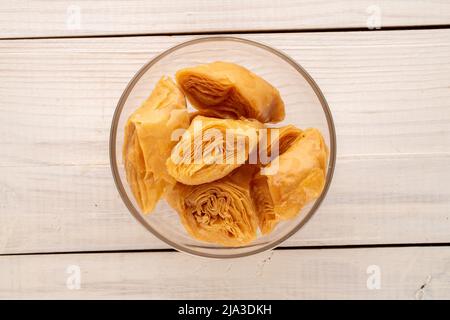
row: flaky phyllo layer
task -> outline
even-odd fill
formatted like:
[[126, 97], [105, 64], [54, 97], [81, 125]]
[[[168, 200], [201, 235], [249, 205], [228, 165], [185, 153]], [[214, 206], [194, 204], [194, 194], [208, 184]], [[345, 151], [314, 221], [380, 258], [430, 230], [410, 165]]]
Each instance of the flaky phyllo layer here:
[[257, 148], [258, 138], [258, 130], [264, 127], [259, 121], [243, 119], [239, 120], [211, 118], [202, 116], [198, 116], [193, 119], [189, 128], [182, 136], [180, 140], [173, 149], [171, 156], [167, 161], [167, 170], [172, 177], [179, 182], [189, 185], [196, 185], [211, 182], [224, 177], [238, 167], [245, 163], [251, 153]]
[[164, 77], [157, 84], [149, 97], [129, 118], [126, 124], [123, 151], [123, 157], [127, 179], [138, 205], [144, 213], [151, 212], [157, 202], [163, 194], [167, 187], [175, 184], [175, 180], [168, 174], [166, 167], [166, 160], [170, 155], [172, 149], [176, 142], [171, 139], [172, 132], [177, 129], [189, 127], [189, 119], [184, 96], [174, 82], [169, 78]]
[[250, 242], [256, 238], [257, 222], [253, 202], [249, 190], [249, 185], [255, 169], [244, 165], [234, 171], [229, 175], [223, 178], [213, 182], [197, 185], [186, 185], [179, 183], [167, 194], [167, 200], [172, 207], [176, 209], [180, 216], [182, 222], [189, 234], [195, 238], [203, 241], [221, 244], [227, 246], [238, 246], [246, 244]]
[[[294, 128], [287, 130], [281, 130], [280, 139], [280, 154], [258, 173], [254, 177], [251, 184], [251, 193], [256, 205], [260, 229], [264, 235], [271, 232], [279, 221], [295, 217], [306, 204], [320, 195], [325, 183], [328, 151], [321, 133], [316, 129], [308, 129], [304, 131]], [[264, 171], [272, 173], [265, 176]], [[276, 166], [276, 170], [271, 170], [273, 166]]]
[[238, 119], [242, 117], [254, 119], [264, 123], [269, 122], [275, 123], [283, 120], [285, 116], [284, 104], [277, 89], [261, 78], [245, 68], [234, 63], [222, 62], [213, 62], [215, 63], [206, 64], [180, 70], [176, 75], [177, 81], [180, 86], [192, 104], [201, 114], [214, 117], [223, 118], [231, 118]]
[[[163, 77], [156, 85], [150, 96], [129, 118], [126, 124], [123, 157], [127, 180], [136, 201], [143, 213], [151, 212], [160, 198], [164, 197], [177, 212], [184, 227], [191, 236], [198, 240], [232, 247], [246, 245], [255, 239], [259, 228], [262, 234], [269, 234], [280, 221], [296, 217], [305, 205], [320, 196], [325, 184], [328, 151], [321, 133], [316, 129], [302, 130], [292, 125], [276, 128], [267, 126], [268, 122], [275, 123], [285, 119], [284, 104], [277, 89], [263, 79], [241, 66], [226, 62], [216, 62], [177, 71], [176, 77], [178, 85], [169, 78]], [[186, 106], [185, 94], [197, 111], [188, 113]]]

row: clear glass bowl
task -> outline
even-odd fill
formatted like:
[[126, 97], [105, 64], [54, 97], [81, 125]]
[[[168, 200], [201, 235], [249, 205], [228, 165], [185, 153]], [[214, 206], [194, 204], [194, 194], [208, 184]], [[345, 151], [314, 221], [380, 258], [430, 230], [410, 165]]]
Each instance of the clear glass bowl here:
[[[334, 170], [336, 154], [336, 143], [335, 130], [330, 110], [320, 89], [308, 73], [296, 62], [284, 54], [268, 46], [248, 40], [234, 37], [205, 37], [182, 43], [160, 54], [141, 68], [127, 86], [119, 101], [113, 117], [110, 138], [110, 160], [113, 176], [118, 190], [124, 202], [133, 216], [146, 228], [156, 236], [177, 250], [196, 255], [219, 258], [231, 258], [245, 256], [268, 250], [275, 247], [299, 230], [311, 217], [321, 204], [328, 190]], [[157, 81], [164, 75], [174, 76], [178, 69], [219, 60], [233, 62], [244, 66], [265, 79], [279, 90], [286, 106], [286, 119], [276, 126], [291, 124], [301, 128], [314, 127], [321, 131], [330, 150], [329, 162], [325, 187], [320, 197], [301, 210], [296, 218], [281, 223], [268, 235], [263, 236], [259, 235], [255, 241], [248, 245], [240, 247], [225, 247], [198, 241], [189, 236], [182, 225], [176, 212], [163, 200], [159, 202], [154, 212], [148, 215], [142, 214], [127, 183], [122, 158], [122, 150], [125, 124], [130, 114], [147, 98]]]

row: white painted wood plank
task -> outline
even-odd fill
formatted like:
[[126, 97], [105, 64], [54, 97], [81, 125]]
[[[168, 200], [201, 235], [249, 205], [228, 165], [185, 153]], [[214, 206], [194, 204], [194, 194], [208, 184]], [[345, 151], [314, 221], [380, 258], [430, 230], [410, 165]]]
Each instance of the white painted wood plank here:
[[[316, 214], [305, 227], [282, 245], [288, 246], [361, 244], [449, 242], [450, 217], [450, 173], [448, 169], [449, 157], [423, 156], [419, 157], [339, 159], [335, 179], [326, 199]], [[0, 167], [0, 253], [133, 249], [168, 248], [165, 244], [158, 240], [132, 218], [118, 196], [108, 166], [45, 166], [41, 167]], [[159, 210], [170, 210], [166, 205]]]
[[[317, 81], [330, 105], [337, 129], [339, 155], [450, 153], [450, 107], [448, 101], [450, 93], [450, 30], [428, 30], [422, 31], [329, 33], [244, 35], [248, 38], [264, 42], [284, 51], [304, 66]], [[0, 85], [0, 166], [81, 164], [107, 164], [110, 121], [117, 102], [128, 81], [143, 64], [156, 54], [193, 36], [185, 37], [146, 37], [17, 41], [0, 41], [0, 75], [3, 80]]]
[[[320, 299], [450, 299], [450, 250], [446, 247], [411, 247], [402, 248], [340, 249], [314, 250], [286, 250], [270, 252], [246, 258], [230, 260], [209, 260], [173, 252], [161, 253], [67, 254], [62, 255], [10, 256], [0, 257], [0, 298], [21, 298], [108, 299], [113, 298], [132, 299]], [[68, 289], [67, 280], [78, 269], [80, 273], [80, 289]], [[376, 289], [376, 282], [369, 281], [369, 290], [367, 284], [368, 278], [373, 275], [374, 270], [379, 271], [380, 287]], [[74, 285], [72, 279], [69, 284]]]
[[[401, 31], [401, 32], [251, 35], [245, 37], [267, 43], [288, 53], [304, 66], [318, 82], [329, 102], [335, 119], [338, 137], [338, 164], [332, 188], [323, 206], [307, 226], [285, 245], [394, 243], [411, 242], [448, 242], [450, 205], [448, 164], [450, 151], [450, 89], [450, 31], [446, 30]], [[11, 41], [0, 42], [0, 151], [0, 253], [149, 248], [165, 247], [132, 219], [119, 199], [108, 168], [108, 140], [111, 117], [117, 101], [127, 82], [142, 64], [157, 53], [190, 37], [135, 37], [129, 38]]]
[[291, 30], [337, 28], [366, 28], [373, 25], [385, 27], [400, 26], [435, 25], [450, 24], [450, 2], [439, 0], [411, 0], [407, 1], [377, 0], [339, 0], [326, 2], [311, 0], [283, 1], [257, 0], [244, 1], [234, 0], [212, 1], [205, 0], [185, 1], [180, 0], [158, 1], [130, 0], [112, 1], [97, 1], [65, 0], [61, 1], [31, 0], [3, 0], [0, 5], [0, 37], [35, 37], [93, 35], [174, 33], [264, 30]]

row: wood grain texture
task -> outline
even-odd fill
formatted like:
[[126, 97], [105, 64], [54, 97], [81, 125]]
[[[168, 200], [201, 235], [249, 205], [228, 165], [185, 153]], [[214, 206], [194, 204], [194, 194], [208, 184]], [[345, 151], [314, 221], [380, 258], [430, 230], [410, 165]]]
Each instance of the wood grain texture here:
[[[155, 253], [74, 254], [27, 256], [0, 256], [0, 298], [17, 298], [108, 299], [112, 298], [141, 299], [337, 299], [450, 299], [450, 251], [445, 247], [421, 247], [412, 248], [331, 249], [327, 250], [289, 250], [275, 251], [235, 260], [207, 260], [176, 253]], [[74, 283], [70, 278], [78, 267], [81, 275], [79, 289], [68, 289], [67, 282], [73, 287]], [[372, 281], [375, 269], [380, 273], [380, 287], [376, 290]]]
[[233, 0], [211, 1], [206, 0], [184, 1], [180, 0], [158, 1], [130, 0], [110, 1], [99, 1], [65, 0], [61, 1], [37, 0], [2, 0], [0, 6], [0, 37], [39, 37], [97, 35], [181, 33], [227, 31], [323, 29], [336, 28], [366, 28], [379, 18], [382, 27], [450, 24], [450, 2], [441, 0], [394, 0], [338, 0], [330, 2], [311, 0], [285, 1], [243, 1]]
[[[338, 134], [338, 162], [335, 178], [327, 199], [315, 217], [285, 245], [375, 244], [386, 243], [449, 242], [450, 184], [448, 165], [450, 154], [450, 30], [424, 30], [365, 33], [257, 34], [244, 37], [266, 43], [284, 51], [304, 66], [318, 82], [331, 106]], [[0, 48], [0, 156], [0, 249], [1, 253], [125, 249], [166, 247], [133, 221], [120, 200], [113, 184], [108, 165], [108, 140], [111, 117], [118, 99], [129, 80], [139, 67], [157, 53], [192, 36], [158, 37], [0, 41]]]
[[[286, 246], [360, 244], [449, 242], [450, 171], [441, 169], [448, 166], [449, 157], [418, 157], [367, 159], [341, 159], [329, 194], [318, 212], [304, 228], [282, 245]], [[43, 166], [39, 167], [0, 167], [1, 184], [0, 247], [2, 253], [132, 249], [167, 248], [167, 245], [158, 240], [132, 218], [123, 204], [114, 186], [108, 166]]]

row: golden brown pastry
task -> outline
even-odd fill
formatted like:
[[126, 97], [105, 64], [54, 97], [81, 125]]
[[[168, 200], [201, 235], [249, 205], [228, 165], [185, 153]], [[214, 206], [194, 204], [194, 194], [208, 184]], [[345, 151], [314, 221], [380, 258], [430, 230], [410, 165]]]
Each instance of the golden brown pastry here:
[[284, 104], [277, 89], [260, 77], [243, 67], [233, 63], [225, 62], [214, 62], [209, 64], [205, 64], [194, 67], [183, 69], [177, 72], [176, 77], [178, 83], [194, 107], [200, 111], [203, 115], [222, 118], [229, 118], [238, 119], [242, 117], [255, 119], [263, 123], [270, 122], [276, 123], [283, 120], [285, 116]]
[[225, 246], [238, 246], [247, 244], [256, 238], [257, 222], [253, 204], [249, 190], [249, 184], [256, 168], [249, 165], [244, 165], [237, 169], [232, 173], [224, 178], [210, 183], [192, 186], [177, 183], [175, 187], [168, 192], [166, 197], [169, 203], [179, 214], [182, 223], [189, 234], [196, 239], [207, 242], [221, 244]]
[[[328, 151], [321, 133], [316, 129], [301, 130], [291, 125], [278, 128], [265, 127], [264, 123], [275, 123], [283, 120], [285, 116], [284, 104], [277, 89], [260, 77], [243, 67], [230, 62], [216, 62], [179, 70], [176, 75], [177, 85], [168, 77], [161, 78], [148, 98], [129, 118], [126, 124], [123, 151], [124, 166], [128, 183], [137, 202], [143, 213], [150, 213], [163, 195], [180, 216], [182, 223], [189, 234], [197, 240], [234, 247], [246, 245], [256, 238], [258, 226], [263, 234], [270, 233], [280, 221], [295, 217], [306, 204], [320, 196], [325, 184]], [[191, 114], [187, 111], [185, 95], [196, 109]]]
[[270, 163], [273, 159], [284, 153], [295, 140], [301, 137], [302, 130], [292, 125], [288, 125], [280, 128], [273, 128], [269, 127], [264, 130], [260, 130], [259, 151], [258, 163], [261, 165], [266, 165]]
[[[224, 177], [238, 167], [245, 163], [251, 153], [257, 148], [258, 140], [258, 130], [264, 125], [255, 120], [246, 120], [220, 119], [201, 116], [197, 116], [192, 121], [188, 129], [177, 144], [173, 149], [171, 156], [167, 161], [167, 169], [170, 175], [177, 181], [187, 185], [196, 185], [211, 182]], [[242, 142], [237, 145], [237, 141]]]
[[280, 220], [289, 219], [295, 217], [299, 212], [303, 206], [320, 195], [323, 189], [325, 182], [328, 151], [321, 133], [316, 129], [307, 129], [298, 136], [286, 144], [286, 150], [283, 146], [283, 152], [276, 158], [263, 170], [269, 171], [273, 174], [265, 175], [260, 173], [256, 174], [251, 185], [251, 192], [256, 208], [259, 222], [259, 226], [263, 234], [270, 233]]
[[157, 84], [149, 97], [129, 118], [126, 124], [123, 151], [123, 158], [128, 182], [138, 204], [144, 213], [151, 212], [167, 187], [176, 184], [174, 180], [167, 172], [165, 163], [176, 141], [172, 141], [171, 136], [174, 130], [180, 128], [187, 128], [190, 124], [184, 96], [175, 83], [169, 78], [163, 77]]

